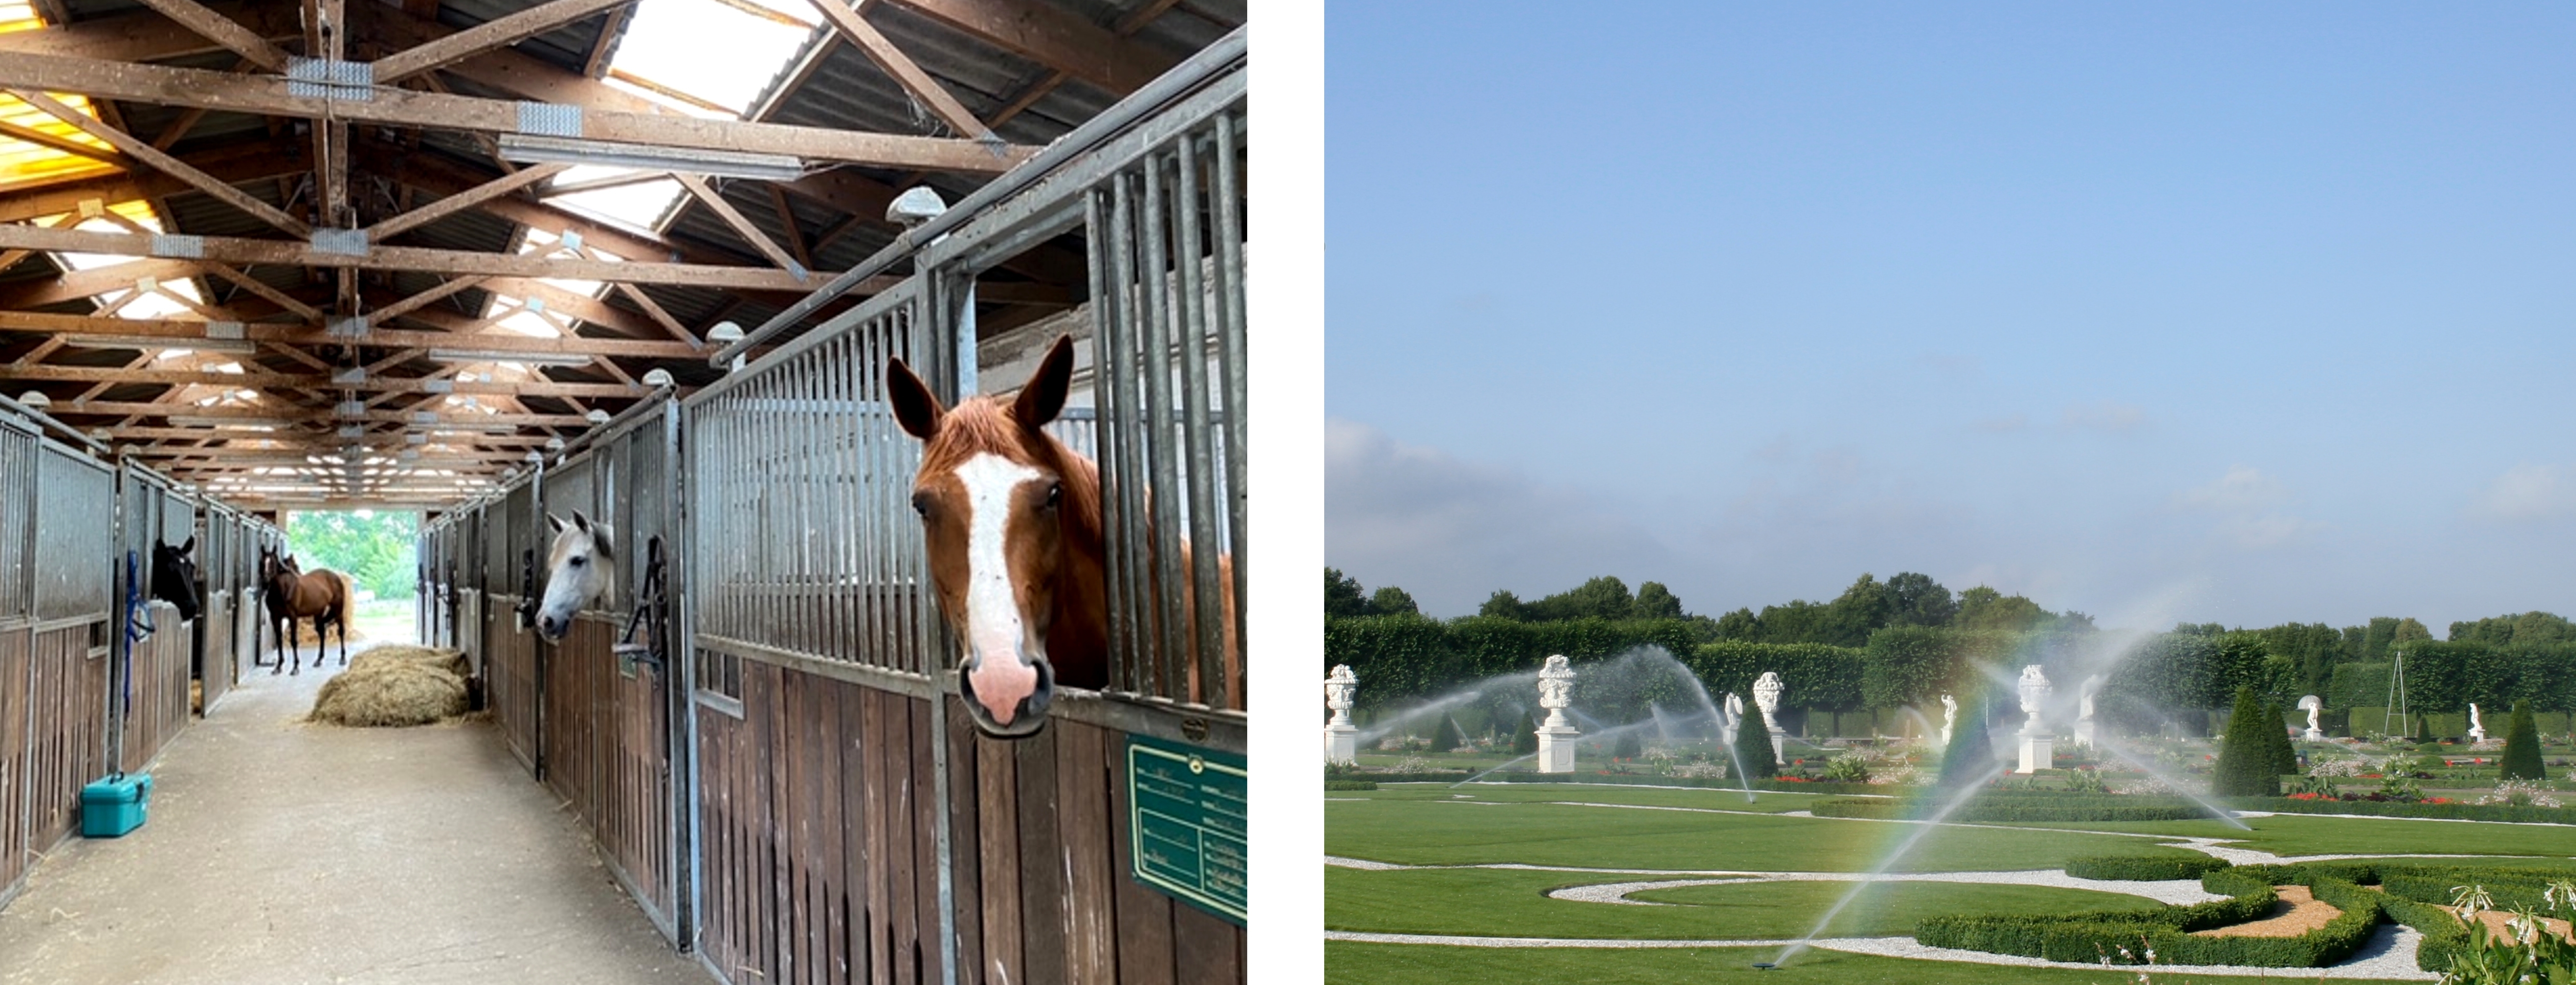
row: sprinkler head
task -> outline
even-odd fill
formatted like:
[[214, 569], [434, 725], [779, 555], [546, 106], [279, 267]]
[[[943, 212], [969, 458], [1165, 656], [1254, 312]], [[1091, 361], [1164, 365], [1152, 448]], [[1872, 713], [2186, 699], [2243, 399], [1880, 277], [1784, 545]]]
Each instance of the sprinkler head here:
[[1773, 970], [1777, 967], [1774, 963], [1766, 962], [1757, 962], [1751, 966], [1758, 971], [1766, 971]]

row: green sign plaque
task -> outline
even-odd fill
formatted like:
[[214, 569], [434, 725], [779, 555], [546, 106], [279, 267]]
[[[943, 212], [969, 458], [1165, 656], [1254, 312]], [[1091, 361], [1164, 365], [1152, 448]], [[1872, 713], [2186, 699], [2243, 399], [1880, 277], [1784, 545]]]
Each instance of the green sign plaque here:
[[1245, 757], [1130, 733], [1127, 748], [1130, 850], [1134, 880], [1240, 925], [1245, 923], [1248, 855], [1246, 836], [1248, 777]]

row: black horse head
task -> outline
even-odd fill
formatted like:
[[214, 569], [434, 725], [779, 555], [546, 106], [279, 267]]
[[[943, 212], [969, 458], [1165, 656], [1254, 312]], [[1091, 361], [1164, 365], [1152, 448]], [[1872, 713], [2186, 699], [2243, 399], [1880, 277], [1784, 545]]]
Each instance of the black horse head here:
[[174, 547], [156, 540], [154, 548], [149, 582], [152, 598], [173, 603], [183, 620], [196, 620], [200, 613], [200, 582], [193, 554], [195, 539], [193, 534], [188, 540]]

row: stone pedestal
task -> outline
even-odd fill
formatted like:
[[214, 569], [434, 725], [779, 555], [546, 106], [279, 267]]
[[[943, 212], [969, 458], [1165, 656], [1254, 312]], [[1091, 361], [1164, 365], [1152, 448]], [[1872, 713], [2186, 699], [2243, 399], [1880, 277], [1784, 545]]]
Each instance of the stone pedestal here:
[[2303, 739], [2312, 742], [2319, 742], [2326, 741], [2328, 737], [2324, 731], [2313, 726], [2305, 729], [2303, 733]]
[[2073, 740], [2076, 746], [2088, 748], [2095, 746], [2096, 742], [2096, 727], [2094, 721], [2089, 718], [2079, 720], [2075, 725]]
[[2052, 764], [2054, 737], [2046, 733], [2025, 732], [2020, 735], [2018, 768], [2014, 771], [2020, 774], [2032, 774], [2038, 769], [2049, 768]]
[[1325, 748], [1328, 763], [1355, 764], [1358, 728], [1348, 722], [1337, 722], [1325, 726]]
[[1570, 725], [1550, 725], [1537, 728], [1536, 733], [1538, 745], [1538, 773], [1575, 773], [1575, 751], [1579, 731]]
[[1768, 729], [1770, 743], [1775, 755], [1775, 764], [1784, 766], [1788, 763], [1785, 757], [1785, 743], [1787, 734], [1784, 728], [1774, 725]]

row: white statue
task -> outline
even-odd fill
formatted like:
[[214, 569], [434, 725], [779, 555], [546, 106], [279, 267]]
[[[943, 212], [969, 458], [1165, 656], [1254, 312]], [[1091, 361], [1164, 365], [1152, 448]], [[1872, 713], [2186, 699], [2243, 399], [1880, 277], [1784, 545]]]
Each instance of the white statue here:
[[1752, 689], [1775, 752], [1775, 762], [1785, 766], [1785, 730], [1777, 722], [1776, 714], [1785, 686], [1777, 672], [1765, 671], [1757, 680]]
[[1550, 655], [1538, 677], [1539, 704], [1549, 712], [1546, 722], [1536, 730], [1539, 747], [1539, 773], [1570, 773], [1574, 771], [1575, 737], [1580, 733], [1566, 721], [1565, 710], [1569, 703], [1571, 686], [1576, 675], [1564, 655]]
[[1325, 681], [1327, 704], [1332, 713], [1332, 722], [1340, 724], [1349, 724], [1357, 680], [1348, 665], [1336, 665]]
[[2469, 731], [2469, 737], [2472, 743], [2482, 743], [2486, 741], [2486, 733], [2483, 728], [2480, 710], [2477, 704], [2472, 703], [2468, 706], [2471, 725]]
[[2026, 775], [2053, 765], [2053, 736], [2048, 733], [2041, 719], [2042, 704], [2053, 690], [2040, 665], [2025, 665], [2018, 682], [2020, 705], [2028, 717], [2020, 736], [2019, 767], [2016, 772]]
[[1944, 708], [1944, 716], [1940, 729], [1941, 741], [1945, 747], [1950, 743], [1958, 712], [1958, 704], [1953, 696], [1945, 693], [1940, 697]]
[[1326, 725], [1327, 761], [1335, 763], [1355, 763], [1357, 729], [1350, 716], [1357, 683], [1356, 677], [1347, 665], [1336, 665], [1325, 681], [1327, 704], [1333, 715]]
[[2308, 720], [2307, 726], [2302, 736], [2306, 741], [2323, 741], [2327, 738], [2321, 727], [2320, 719], [2324, 704], [2317, 695], [2305, 695], [2297, 702], [2297, 708], [2306, 712]]
[[2075, 741], [2079, 746], [2092, 747], [2096, 741], [2095, 708], [2094, 699], [2105, 680], [2104, 675], [2096, 674], [2087, 677], [2079, 686], [2079, 715], [2075, 727]]
[[1743, 722], [1745, 705], [1741, 696], [1730, 691], [1726, 696], [1719, 726], [1722, 733], [1721, 740], [1731, 749], [1737, 738], [1737, 731]]

